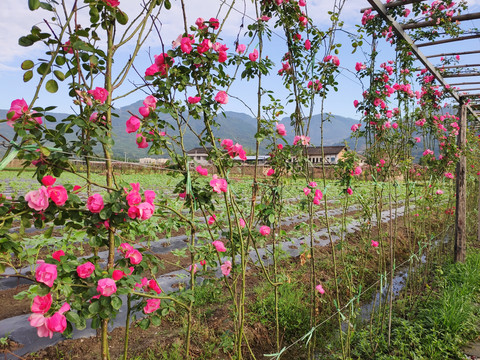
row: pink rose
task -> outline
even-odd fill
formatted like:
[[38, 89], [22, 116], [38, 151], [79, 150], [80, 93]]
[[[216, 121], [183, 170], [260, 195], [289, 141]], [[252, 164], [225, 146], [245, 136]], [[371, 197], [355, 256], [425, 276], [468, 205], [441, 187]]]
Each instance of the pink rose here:
[[153, 312], [159, 309], [161, 301], [160, 299], [147, 299], [146, 302], [147, 303], [146, 305], [143, 309], [145, 314], [148, 314]]
[[145, 72], [145, 76], [152, 76], [159, 72], [160, 72], [160, 70], [158, 66], [155, 63], [148, 67]]
[[239, 224], [241, 228], [245, 228], [246, 224], [244, 219], [242, 218], [239, 219]]
[[[379, 246], [379, 242], [375, 241], [376, 240], [371, 240], [371, 246], [373, 247], [377, 247]], [[418, 215], [417, 213], [416, 215]]]
[[208, 174], [208, 169], [204, 168], [199, 165], [199, 166], [196, 167], [196, 171], [201, 175], [203, 176], [207, 176]]
[[311, 48], [311, 44], [310, 40], [306, 39], [308, 40], [306, 40], [304, 45], [306, 50], [310, 50]]
[[32, 327], [36, 327], [37, 329], [37, 335], [40, 337], [48, 337], [52, 338], [53, 336], [53, 331], [52, 331], [48, 328], [46, 322], [46, 318], [42, 315], [44, 314], [33, 313], [28, 319], [29, 322]]
[[145, 201], [153, 205], [153, 203], [155, 199], [156, 195], [154, 191], [152, 190], [145, 190], [144, 193]]
[[57, 206], [63, 206], [67, 200], [68, 199], [68, 195], [66, 189], [61, 185], [57, 186], [48, 188], [48, 195]]
[[41, 186], [38, 190], [29, 192], [25, 195], [25, 199], [28, 203], [28, 206], [33, 209], [37, 211], [42, 211], [47, 209], [49, 205], [48, 199], [49, 199], [47, 187]]
[[149, 288], [154, 291], [158, 294], [160, 294], [162, 291], [159, 286], [156, 280], [154, 279], [152, 279], [147, 282]]
[[99, 293], [103, 296], [109, 297], [117, 291], [117, 288], [114, 280], [110, 278], [103, 278], [105, 279], [101, 279], [98, 281], [97, 292]]
[[112, 274], [112, 276], [113, 280], [117, 281], [119, 280], [126, 275], [123, 271], [119, 270], [114, 270]]
[[228, 96], [226, 92], [224, 91], [219, 91], [215, 97], [215, 101], [216, 101], [221, 104], [227, 104], [228, 102]]
[[127, 120], [126, 125], [126, 131], [127, 133], [131, 133], [135, 132], [140, 128], [141, 122], [139, 118], [135, 116], [132, 116]]
[[139, 216], [138, 214], [138, 217], [142, 220], [146, 220], [152, 217], [153, 213], [154, 213], [155, 209], [154, 205], [148, 202], [142, 202], [144, 203], [140, 203], [137, 207]]
[[103, 197], [99, 194], [92, 194], [87, 200], [87, 209], [93, 213], [100, 213], [101, 211], [104, 207]]
[[236, 52], [239, 54], [243, 54], [241, 53], [245, 52], [246, 48], [246, 45], [244, 44], [238, 44], [237, 49], [236, 47]]
[[60, 262], [61, 260], [61, 256], [65, 256], [65, 254], [63, 250], [57, 250], [59, 251], [55, 251], [52, 255], [52, 258]]
[[277, 122], [276, 127], [276, 129], [277, 133], [281, 136], [286, 136], [286, 134], [285, 125], [283, 124], [278, 124]]
[[31, 307], [31, 311], [34, 313], [40, 314], [44, 314], [48, 312], [51, 306], [52, 302], [51, 292], [46, 295], [44, 296], [35, 296]]
[[95, 269], [95, 268], [94, 264], [90, 262], [87, 262], [83, 264], [78, 266], [76, 270], [79, 277], [83, 279], [85, 279], [91, 276]]
[[324, 294], [325, 292], [325, 291], [322, 286], [321, 284], [320, 284], [316, 286], [316, 292], [317, 290], [320, 294]]
[[130, 259], [131, 264], [136, 265], [140, 263], [142, 261], [143, 257], [141, 253], [137, 250], [135, 249], [131, 249], [133, 250], [129, 251], [125, 254], [125, 258], [128, 259]]
[[46, 319], [46, 324], [49, 330], [53, 332], [57, 332], [62, 333], [64, 332], [67, 326], [67, 324], [66, 317], [58, 312], [57, 312], [49, 318]]
[[306, 187], [303, 189], [304, 194], [307, 196], [310, 194], [311, 190], [310, 188]]
[[270, 176], [274, 175], [275, 171], [274, 169], [270, 168], [267, 172], [268, 173], [265, 175]]
[[213, 241], [212, 244], [215, 247], [216, 251], [221, 252], [226, 252], [227, 249], [222, 241], [216, 240], [218, 241]]
[[148, 147], [148, 143], [143, 135], [139, 134], [137, 134], [136, 137], [136, 143], [138, 148], [146, 148]]
[[215, 30], [217, 30], [218, 29], [220, 24], [219, 25], [219, 20], [215, 18], [210, 18], [209, 21], [209, 26], [213, 28]]
[[[98, 101], [102, 104], [107, 100], [109, 93], [106, 89], [99, 87], [97, 87], [93, 90], [88, 90], [88, 93], [92, 95], [94, 98], [94, 99]], [[114, 0], [109, 0], [112, 1], [116, 1]]]
[[189, 102], [187, 103], [194, 104], [198, 103], [201, 99], [201, 97], [200, 96], [196, 96], [194, 97], [188, 97], [187, 101]]
[[37, 268], [35, 277], [37, 282], [45, 283], [48, 287], [52, 287], [54, 282], [57, 277], [57, 269], [56, 265], [45, 263], [41, 263]]
[[216, 219], [216, 215], [212, 215], [214, 216], [209, 217], [208, 221], [208, 225], [211, 225], [215, 223]]
[[266, 226], [261, 226], [260, 229], [260, 234], [263, 236], [267, 236], [269, 235], [271, 230], [270, 227]]
[[43, 177], [41, 181], [43, 185], [48, 187], [49, 186], [53, 185], [56, 181], [56, 178], [53, 177], [49, 175], [47, 175]]
[[118, 0], [102, 0], [105, 2], [110, 6], [113, 7], [118, 7], [120, 3]]
[[349, 189], [348, 187], [346, 191], [348, 195], [352, 195], [353, 194], [353, 190], [349, 187]]
[[220, 193], [222, 192], [226, 193], [228, 189], [228, 185], [226, 180], [221, 178], [218, 178], [216, 174], [215, 174], [210, 182], [210, 186], [212, 187], [214, 192]]
[[13, 126], [13, 122], [18, 119], [25, 114], [27, 114], [29, 111], [28, 105], [24, 99], [17, 99], [13, 101], [12, 100], [11, 106], [7, 114], [7, 117], [9, 126]]
[[221, 269], [222, 273], [224, 276], [228, 276], [230, 273], [232, 268], [232, 264], [231, 261], [227, 260], [221, 265]]
[[254, 62], [258, 59], [259, 55], [258, 50], [256, 49], [254, 49], [252, 53], [249, 54], [249, 57], [250, 61]]
[[127, 243], [123, 243], [119, 246], [118, 251], [125, 255], [127, 252], [132, 251], [135, 249], [129, 244]]

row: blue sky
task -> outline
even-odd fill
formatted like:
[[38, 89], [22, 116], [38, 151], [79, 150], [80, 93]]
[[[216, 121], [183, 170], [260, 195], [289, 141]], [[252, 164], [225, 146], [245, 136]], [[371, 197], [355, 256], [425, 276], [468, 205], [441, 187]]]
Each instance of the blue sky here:
[[[41, 47], [20, 47], [17, 42], [19, 37], [28, 33], [32, 25], [44, 26], [42, 19], [51, 17], [51, 13], [41, 10], [30, 13], [25, 0], [2, 0], [2, 10], [0, 14], [0, 42], [3, 46], [3, 50], [0, 54], [0, 108], [8, 109], [12, 100], [23, 97], [29, 103], [34, 93], [34, 81], [24, 84], [22, 80], [23, 72], [20, 68], [21, 62], [26, 59], [35, 60], [42, 56]], [[338, 78], [339, 92], [329, 94], [325, 110], [334, 114], [356, 118], [360, 118], [353, 106], [353, 100], [361, 98], [362, 88], [361, 83], [353, 75], [355, 62], [364, 60], [362, 53], [351, 54], [352, 50], [348, 37], [341, 32], [336, 39], [343, 44], [339, 54], [342, 70]], [[182, 31], [181, 11], [178, 0], [172, 0], [172, 10], [164, 13], [160, 18], [163, 41], [169, 45]], [[222, 0], [188, 0], [188, 23], [192, 25], [197, 17], [209, 18], [217, 16]], [[367, 0], [347, 0], [342, 16], [345, 23], [344, 30], [355, 32], [355, 26], [361, 20], [360, 8], [368, 6]], [[309, 5], [309, 14], [320, 28], [329, 26], [328, 13], [333, 4], [333, 0], [307, 0]], [[37, 106], [57, 105], [60, 112], [71, 112], [69, 98], [62, 94], [66, 89], [61, 87], [57, 94], [50, 94], [42, 90]], [[135, 65], [141, 74], [151, 63], [150, 55], [160, 53], [160, 42], [157, 35], [153, 35], [142, 50]], [[236, 84], [231, 90], [232, 95], [240, 97], [255, 108], [256, 88], [254, 83], [241, 82], [237, 80]], [[233, 50], [233, 42], [239, 30], [241, 15], [234, 11], [223, 34], [223, 42]], [[271, 59], [276, 63], [275, 69], [279, 69], [281, 65], [280, 59], [283, 52], [280, 37], [274, 36], [274, 41], [267, 50]], [[280, 77], [272, 74], [266, 82], [266, 86], [275, 91], [280, 96], [284, 95]], [[138, 1], [130, 0], [121, 0], [119, 7], [132, 17], [138, 7]], [[116, 101], [115, 106], [127, 105], [144, 97], [140, 92]], [[231, 99], [224, 109], [241, 112], [248, 112], [241, 102]], [[235, 8], [241, 11], [245, 3], [248, 13], [253, 15], [252, 2], [237, 0]], [[131, 48], [127, 47], [119, 52], [117, 61], [119, 65], [127, 60]], [[469, 1], [471, 11], [478, 11], [478, 0]], [[132, 72], [129, 80], [139, 83], [141, 79]], [[436, 47], [424, 52], [431, 53], [446, 51]], [[391, 50], [385, 45], [382, 51], [388, 56]], [[458, 49], [470, 48], [468, 44], [457, 45]], [[220, 8], [219, 19], [224, 15], [224, 8]], [[473, 40], [479, 42], [475, 47], [480, 48], [480, 40]], [[280, 29], [273, 30], [281, 36]], [[127, 85], [123, 90], [128, 90], [132, 87]], [[473, 57], [466, 62], [475, 62]], [[447, 51], [453, 51], [450, 46]]]

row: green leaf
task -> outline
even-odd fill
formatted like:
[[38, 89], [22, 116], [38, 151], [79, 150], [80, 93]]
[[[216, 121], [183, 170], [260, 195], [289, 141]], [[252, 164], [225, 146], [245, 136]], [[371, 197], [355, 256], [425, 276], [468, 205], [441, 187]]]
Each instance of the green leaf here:
[[[23, 291], [19, 293], [14, 296], [14, 299], [17, 300], [21, 300], [25, 298], [28, 294], [28, 292], [27, 291]], [[3, 269], [2, 273], [4, 271]], [[0, 270], [2, 270], [1, 268]]]
[[61, 56], [57, 56], [55, 60], [55, 63], [60, 66], [64, 65], [66, 60], [65, 61], [65, 57]]
[[56, 93], [58, 90], [58, 86], [57, 82], [53, 79], [49, 79], [51, 80], [47, 81], [46, 86], [45, 86], [47, 91], [51, 93]]
[[160, 326], [161, 324], [161, 318], [158, 316], [155, 315], [150, 318], [153, 325], [156, 326]]
[[33, 61], [29, 60], [25, 60], [21, 65], [21, 68], [24, 70], [28, 70], [32, 68], [33, 68], [34, 64]]
[[94, 6], [92, 7], [91, 7], [89, 12], [90, 18], [90, 20], [92, 24], [98, 22], [99, 20], [99, 14], [98, 9]]
[[30, 46], [34, 44], [34, 41], [29, 38], [30, 37], [22, 36], [23, 37], [19, 38], [18, 43], [20, 46], [26, 47]]
[[50, 11], [54, 11], [54, 10], [53, 6], [48, 3], [42, 2], [40, 2], [40, 7], [46, 10]]
[[54, 70], [54, 74], [57, 79], [61, 81], [65, 80], [65, 76], [64, 73], [58, 70]]
[[33, 71], [29, 70], [30, 71], [25, 72], [23, 76], [23, 81], [26, 82], [27, 82], [32, 79], [33, 75]]
[[45, 75], [50, 73], [51, 72], [50, 68], [49, 68], [47, 63], [43, 63], [37, 68], [37, 72], [41, 75]]
[[[90, 314], [97, 314], [99, 312], [100, 308], [100, 303], [99, 301], [95, 301], [89, 305], [88, 310]], [[93, 328], [93, 325], [92, 326]]]
[[143, 320], [139, 322], [138, 326], [142, 329], [145, 330], [149, 327], [150, 323], [150, 319], [148, 318], [144, 318]]
[[171, 5], [170, 0], [165, 0], [164, 3], [165, 8], [168, 10], [169, 10], [171, 9]]
[[128, 17], [127, 14], [121, 11], [119, 11], [115, 14], [117, 22], [122, 25], [126, 25], [128, 21]]
[[28, 6], [31, 11], [37, 10], [40, 6], [40, 0], [28, 0]]
[[44, 237], [47, 238], [47, 239], [52, 237], [52, 235], [54, 227], [52, 226], [48, 228], [44, 233]]
[[84, 329], [86, 327], [86, 323], [84, 319], [81, 319], [78, 313], [72, 311], [68, 311], [65, 316], [69, 322], [74, 323], [77, 329], [80, 330]]
[[122, 301], [119, 297], [115, 296], [111, 298], [111, 305], [115, 310], [119, 310], [122, 306]]

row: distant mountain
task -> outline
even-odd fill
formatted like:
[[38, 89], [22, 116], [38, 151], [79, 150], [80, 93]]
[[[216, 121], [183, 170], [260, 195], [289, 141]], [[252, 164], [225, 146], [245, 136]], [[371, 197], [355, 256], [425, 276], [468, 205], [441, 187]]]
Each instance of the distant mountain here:
[[[225, 116], [219, 115], [216, 120], [220, 126], [213, 129], [214, 135], [218, 138], [229, 138], [236, 142], [241, 143], [246, 150], [254, 151], [255, 147], [256, 119], [246, 114], [237, 112], [225, 112]], [[115, 135], [114, 155], [118, 158], [124, 158], [125, 156], [131, 159], [136, 159], [148, 156], [148, 149], [138, 149], [135, 143], [135, 134], [128, 134], [125, 130], [125, 124], [131, 114], [138, 114], [138, 109], [143, 103], [139, 101], [128, 106], [122, 107], [116, 111], [119, 117], [113, 117], [113, 131]], [[343, 144], [344, 140], [348, 139], [351, 133], [350, 128], [356, 121], [350, 118], [335, 115], [331, 115], [330, 120], [324, 122], [324, 145], [334, 145]], [[318, 146], [321, 144], [321, 115], [313, 115], [310, 125], [310, 135], [312, 144]], [[197, 139], [190, 131], [185, 134], [184, 145], [188, 150], [199, 145]], [[11, 140], [14, 135], [14, 130], [5, 123], [0, 123], [0, 134]], [[280, 122], [286, 125], [287, 135], [286, 139], [290, 144], [293, 140], [294, 132], [289, 119], [285, 118]], [[190, 125], [194, 131], [199, 132], [203, 127], [203, 121], [191, 119]], [[67, 114], [56, 113], [52, 114], [60, 121], [68, 116]], [[0, 110], [0, 119], [5, 119], [7, 110]], [[169, 115], [165, 114], [164, 120], [173, 124], [173, 120]], [[47, 127], [54, 127], [56, 123], [47, 123]], [[266, 154], [265, 147], [261, 147], [261, 153]], [[4, 152], [5, 148], [0, 147], [0, 155]]]

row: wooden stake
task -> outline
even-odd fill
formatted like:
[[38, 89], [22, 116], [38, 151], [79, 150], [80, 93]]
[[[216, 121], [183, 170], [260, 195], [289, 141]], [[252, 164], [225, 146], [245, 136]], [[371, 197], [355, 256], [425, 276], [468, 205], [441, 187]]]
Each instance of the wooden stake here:
[[457, 144], [460, 155], [456, 171], [456, 221], [455, 226], [456, 228], [455, 239], [454, 258], [455, 262], [465, 262], [466, 254], [466, 160], [465, 151], [466, 145], [467, 107], [462, 101], [460, 111], [460, 130], [457, 139]]

